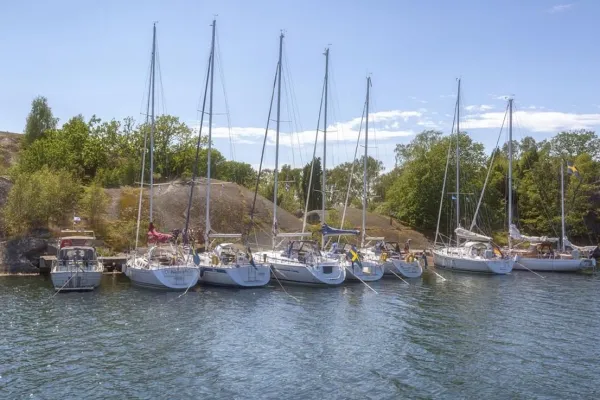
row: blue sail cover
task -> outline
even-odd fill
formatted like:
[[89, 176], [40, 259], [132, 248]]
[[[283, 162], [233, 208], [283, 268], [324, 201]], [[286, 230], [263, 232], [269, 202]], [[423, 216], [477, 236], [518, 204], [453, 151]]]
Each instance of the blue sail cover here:
[[333, 236], [354, 235], [359, 235], [360, 231], [358, 230], [339, 229], [333, 228], [329, 226], [326, 224], [322, 224], [321, 231], [322, 235], [325, 236]]

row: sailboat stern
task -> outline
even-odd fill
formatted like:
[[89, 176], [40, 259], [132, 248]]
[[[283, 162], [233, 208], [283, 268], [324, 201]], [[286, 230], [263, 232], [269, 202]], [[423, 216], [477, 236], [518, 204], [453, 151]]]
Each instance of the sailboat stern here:
[[417, 278], [421, 276], [423, 272], [422, 268], [418, 260], [409, 261], [397, 259], [390, 260], [394, 267], [395, 272], [406, 278]]

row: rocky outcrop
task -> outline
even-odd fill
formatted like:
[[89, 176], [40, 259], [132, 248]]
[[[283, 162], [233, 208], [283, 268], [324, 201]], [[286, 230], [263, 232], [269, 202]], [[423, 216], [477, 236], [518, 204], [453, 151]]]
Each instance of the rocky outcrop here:
[[[13, 185], [9, 178], [0, 176], [0, 211], [6, 203], [8, 196], [9, 192]], [[6, 230], [3, 224], [2, 218], [0, 218], [0, 239], [4, 238]]]
[[18, 274], [19, 273], [35, 273], [39, 272], [38, 265], [39, 257], [51, 250], [47, 239], [33, 238], [19, 238], [0, 243], [0, 273]]

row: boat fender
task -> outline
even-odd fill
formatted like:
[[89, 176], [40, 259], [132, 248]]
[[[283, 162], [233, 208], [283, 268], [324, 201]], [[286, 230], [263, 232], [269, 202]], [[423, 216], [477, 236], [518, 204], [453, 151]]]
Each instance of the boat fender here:
[[219, 262], [217, 255], [213, 254], [211, 260], [213, 265], [217, 265]]
[[405, 257], [405, 261], [409, 263], [412, 263], [415, 259], [414, 255], [411, 253], [410, 253]]

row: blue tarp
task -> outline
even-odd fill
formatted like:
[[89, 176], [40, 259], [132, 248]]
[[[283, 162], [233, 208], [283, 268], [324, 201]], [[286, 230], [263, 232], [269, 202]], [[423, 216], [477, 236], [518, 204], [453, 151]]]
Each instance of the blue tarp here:
[[360, 231], [358, 230], [354, 230], [340, 229], [332, 228], [326, 224], [322, 224], [321, 231], [321, 232], [324, 236], [353, 235], [359, 235]]

